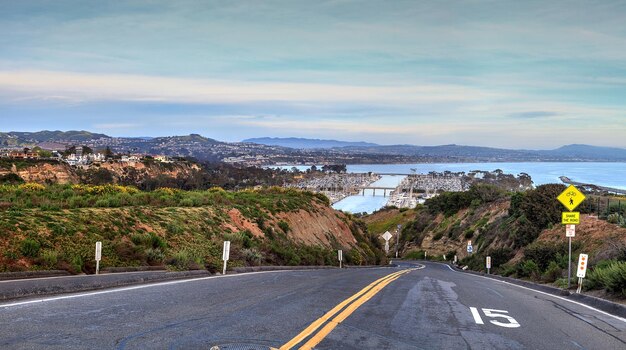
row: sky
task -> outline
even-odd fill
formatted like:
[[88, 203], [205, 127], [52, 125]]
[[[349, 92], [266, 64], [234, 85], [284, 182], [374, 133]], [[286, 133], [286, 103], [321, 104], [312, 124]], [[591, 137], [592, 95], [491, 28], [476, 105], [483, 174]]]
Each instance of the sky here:
[[548, 149], [574, 143], [626, 148], [626, 0], [580, 1], [353, 1], [349, 0], [315, 1], [132, 1], [0, 0], [0, 131], [85, 130], [116, 136], [165, 136], [195, 133], [223, 141], [238, 141], [252, 137], [301, 137], [397, 144], [433, 145], [454, 144], [530, 149]]

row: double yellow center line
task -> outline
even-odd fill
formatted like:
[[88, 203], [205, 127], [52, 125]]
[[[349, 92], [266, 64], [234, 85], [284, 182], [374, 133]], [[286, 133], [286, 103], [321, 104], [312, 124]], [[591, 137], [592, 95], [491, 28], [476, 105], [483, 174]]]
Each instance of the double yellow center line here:
[[[303, 349], [307, 350], [311, 349], [321, 342], [337, 325], [343, 321], [362, 305], [370, 299], [386, 286], [397, 279], [401, 276], [416, 269], [405, 269], [385, 276], [375, 281], [339, 304], [331, 310], [311, 324], [288, 342], [279, 348], [279, 350], [288, 350], [301, 342], [312, 334], [325, 323], [327, 324], [298, 349]], [[341, 312], [335, 316], [340, 310]]]

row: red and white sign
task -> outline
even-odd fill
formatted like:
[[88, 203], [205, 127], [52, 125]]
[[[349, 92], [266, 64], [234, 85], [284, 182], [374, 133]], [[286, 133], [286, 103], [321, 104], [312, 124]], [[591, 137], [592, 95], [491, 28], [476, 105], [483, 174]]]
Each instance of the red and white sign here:
[[566, 225], [566, 237], [575, 237], [575, 225]]
[[588, 255], [586, 254], [580, 254], [579, 257], [577, 273], [577, 277], [581, 278], [585, 278], [588, 262]]

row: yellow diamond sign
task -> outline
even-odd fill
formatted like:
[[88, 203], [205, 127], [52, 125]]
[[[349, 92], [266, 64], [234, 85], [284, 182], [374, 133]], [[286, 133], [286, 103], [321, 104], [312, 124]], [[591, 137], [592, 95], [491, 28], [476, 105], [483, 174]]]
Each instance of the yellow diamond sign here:
[[575, 186], [571, 185], [556, 198], [570, 211], [573, 211], [579, 204], [583, 202], [586, 197], [583, 193], [578, 190]]

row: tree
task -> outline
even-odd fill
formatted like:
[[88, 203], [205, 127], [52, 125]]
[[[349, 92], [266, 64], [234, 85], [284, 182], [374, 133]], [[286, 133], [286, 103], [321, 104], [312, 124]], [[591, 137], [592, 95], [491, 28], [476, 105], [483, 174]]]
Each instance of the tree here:
[[93, 154], [93, 149], [87, 146], [82, 146], [82, 154], [84, 155], [89, 154]]
[[107, 146], [104, 152], [105, 157], [108, 159], [108, 158], [112, 158], [114, 155], [112, 151], [109, 146]]

